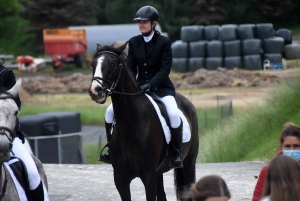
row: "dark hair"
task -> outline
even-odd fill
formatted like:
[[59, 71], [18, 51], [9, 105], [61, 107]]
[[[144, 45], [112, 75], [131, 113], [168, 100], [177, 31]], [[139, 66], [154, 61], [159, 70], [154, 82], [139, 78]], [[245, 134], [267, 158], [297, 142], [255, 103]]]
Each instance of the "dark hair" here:
[[300, 141], [300, 127], [293, 124], [294, 123], [288, 122], [284, 124], [283, 129], [281, 133], [279, 141], [280, 141], [280, 145], [282, 145], [286, 137], [290, 136], [297, 137]]
[[268, 170], [262, 196], [270, 196], [270, 200], [275, 201], [300, 201], [300, 166], [296, 160], [291, 157], [283, 155], [279, 155], [271, 160], [268, 167]]
[[196, 183], [192, 185], [191, 189], [183, 191], [182, 198], [186, 201], [196, 200], [197, 201], [204, 201], [208, 198], [211, 197], [216, 197], [227, 196], [229, 200], [231, 196], [227, 186], [225, 182], [220, 176], [214, 175], [210, 175], [202, 178]]

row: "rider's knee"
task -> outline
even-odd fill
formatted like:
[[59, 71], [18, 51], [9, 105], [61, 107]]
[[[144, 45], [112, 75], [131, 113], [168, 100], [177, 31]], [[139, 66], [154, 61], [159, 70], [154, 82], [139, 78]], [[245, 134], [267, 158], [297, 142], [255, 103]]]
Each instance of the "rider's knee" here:
[[105, 120], [107, 123], [112, 123], [114, 118], [114, 111], [112, 105], [112, 104], [106, 109]]

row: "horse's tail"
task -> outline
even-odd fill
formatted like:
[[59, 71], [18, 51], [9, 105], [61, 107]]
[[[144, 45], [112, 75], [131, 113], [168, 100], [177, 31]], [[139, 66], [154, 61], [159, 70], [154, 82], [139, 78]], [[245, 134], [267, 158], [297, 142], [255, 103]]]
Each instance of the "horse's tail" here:
[[184, 189], [185, 183], [184, 181], [183, 168], [175, 168], [174, 171], [174, 186], [175, 188], [177, 201], [181, 200], [180, 198], [182, 194], [182, 192]]

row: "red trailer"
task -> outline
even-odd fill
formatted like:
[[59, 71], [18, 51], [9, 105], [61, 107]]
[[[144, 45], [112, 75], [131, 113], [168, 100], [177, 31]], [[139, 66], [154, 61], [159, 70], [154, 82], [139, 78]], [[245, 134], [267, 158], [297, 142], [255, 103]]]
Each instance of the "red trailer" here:
[[77, 67], [83, 67], [84, 63], [86, 57], [87, 47], [86, 33], [84, 29], [77, 30], [61, 29], [44, 29], [43, 34], [44, 46], [45, 54], [52, 55], [53, 62], [53, 66], [55, 69], [60, 68], [62, 63], [67, 62], [74, 62]]

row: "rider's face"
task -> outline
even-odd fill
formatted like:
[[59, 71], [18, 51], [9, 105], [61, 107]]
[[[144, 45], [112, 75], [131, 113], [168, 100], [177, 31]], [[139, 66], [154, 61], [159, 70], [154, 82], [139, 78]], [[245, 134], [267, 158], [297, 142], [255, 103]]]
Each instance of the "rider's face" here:
[[147, 20], [138, 20], [137, 23], [138, 21], [138, 25], [141, 32], [142, 33], [144, 34], [150, 32], [152, 30], [151, 25], [151, 21]]

